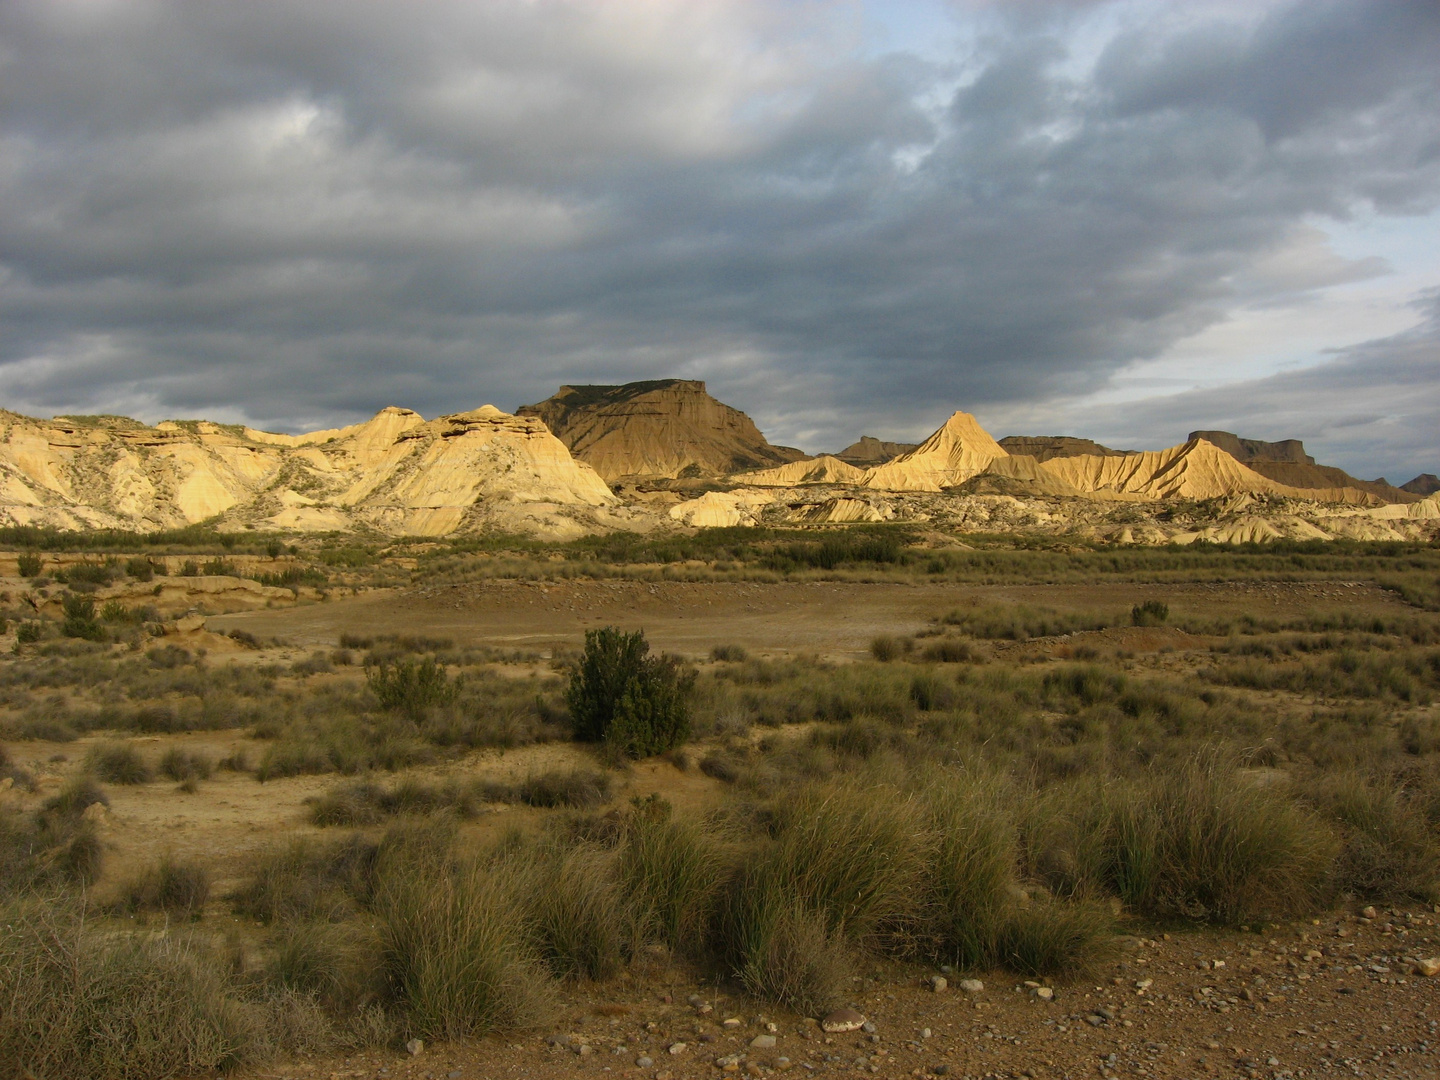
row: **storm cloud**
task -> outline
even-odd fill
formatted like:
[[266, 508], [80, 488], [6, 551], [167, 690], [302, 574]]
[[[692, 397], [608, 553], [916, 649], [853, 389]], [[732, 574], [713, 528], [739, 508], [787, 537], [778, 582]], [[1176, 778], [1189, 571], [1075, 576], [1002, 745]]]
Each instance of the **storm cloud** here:
[[[0, 399], [19, 411], [202, 415], [289, 430], [351, 421], [392, 403], [434, 413], [539, 400], [563, 382], [690, 376], [754, 415], [772, 438], [826, 450], [865, 432], [920, 435], [951, 410], [1048, 415], [1241, 310], [1295, 303], [1388, 272], [1384, 259], [1338, 254], [1316, 238], [1316, 223], [1367, 214], [1424, 220], [1440, 206], [1440, 9], [1432, 2], [1310, 2], [1265, 8], [1150, 4], [956, 6], [923, 52], [877, 49], [863, 7], [750, 3], [354, 2], [12, 0], [0, 12]], [[1365, 345], [1264, 385], [1331, 402], [1325, 410], [1293, 410], [1295, 434], [1385, 469], [1413, 460], [1411, 427], [1375, 421], [1384, 401], [1436, 401], [1435, 329], [1418, 309], [1413, 337], [1386, 341], [1388, 364], [1365, 364]], [[1136, 406], [1131, 443], [1159, 433], [1169, 409], [1196, 408], [1195, 426], [1259, 421], [1252, 386]], [[1365, 396], [1347, 390], [1347, 371], [1367, 371]]]

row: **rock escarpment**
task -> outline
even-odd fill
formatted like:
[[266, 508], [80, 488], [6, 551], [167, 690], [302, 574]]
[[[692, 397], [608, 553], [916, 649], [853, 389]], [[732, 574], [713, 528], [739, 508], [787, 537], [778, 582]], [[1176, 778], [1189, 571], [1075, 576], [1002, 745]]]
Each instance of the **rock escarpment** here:
[[148, 531], [214, 520], [223, 526], [317, 531], [368, 526], [392, 533], [442, 535], [478, 520], [527, 524], [543, 531], [548, 516], [565, 532], [561, 508], [602, 509], [616, 499], [592, 468], [576, 461], [542, 423], [487, 407], [430, 421], [409, 410], [389, 407], [361, 425], [294, 436], [201, 421], [160, 423], [152, 427], [121, 417], [34, 419], [11, 413], [0, 414], [0, 522], [66, 528], [114, 528]]
[[1056, 457], [1081, 456], [1120, 456], [1127, 452], [1110, 449], [1092, 440], [1065, 436], [1008, 436], [999, 440], [999, 445], [1011, 455], [1027, 455], [1042, 463]]
[[518, 409], [516, 415], [541, 419], [578, 459], [589, 464], [609, 483], [626, 477], [647, 478], [711, 477], [765, 468], [806, 458], [802, 451], [770, 444], [747, 415], [712, 398], [702, 381], [672, 379], [615, 385], [562, 386], [550, 399]]

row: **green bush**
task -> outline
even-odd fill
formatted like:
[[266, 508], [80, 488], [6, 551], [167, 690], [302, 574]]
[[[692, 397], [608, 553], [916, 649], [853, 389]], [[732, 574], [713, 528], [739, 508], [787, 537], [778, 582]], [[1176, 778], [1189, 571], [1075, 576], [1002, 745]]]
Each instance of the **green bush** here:
[[566, 698], [573, 720], [576, 737], [582, 741], [601, 742], [614, 754], [634, 758], [650, 756], [684, 743], [690, 732], [689, 702], [695, 679], [694, 672], [684, 672], [672, 657], [652, 657], [642, 630], [627, 634], [612, 626], [587, 632], [583, 654], [567, 688]]
[[70, 594], [63, 599], [64, 620], [62, 627], [63, 634], [68, 637], [97, 641], [104, 640], [106, 634], [97, 617], [93, 597]]
[[420, 660], [399, 660], [376, 664], [367, 671], [366, 679], [369, 689], [384, 708], [417, 717], [430, 708], [446, 704], [454, 700], [457, 688], [447, 675], [444, 666], [431, 656]]
[[44, 626], [40, 621], [30, 620], [19, 624], [16, 630], [16, 636], [17, 644], [32, 644], [44, 639]]
[[17, 560], [19, 577], [24, 578], [35, 578], [41, 574], [43, 566], [42, 558], [37, 554], [26, 552], [19, 555]]
[[134, 580], [145, 582], [151, 581], [155, 575], [155, 569], [151, 562], [146, 557], [135, 557], [128, 560], [125, 565], [126, 574]]

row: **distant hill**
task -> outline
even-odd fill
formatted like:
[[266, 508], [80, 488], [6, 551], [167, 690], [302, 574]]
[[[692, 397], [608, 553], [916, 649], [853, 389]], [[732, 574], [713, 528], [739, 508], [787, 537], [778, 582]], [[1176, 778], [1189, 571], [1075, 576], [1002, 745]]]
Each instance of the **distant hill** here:
[[1305, 453], [1301, 440], [1290, 439], [1273, 442], [1243, 438], [1229, 432], [1214, 430], [1200, 430], [1189, 433], [1187, 441], [1202, 439], [1224, 450], [1237, 460], [1247, 464], [1258, 461], [1290, 462], [1305, 465], [1315, 465], [1314, 458]]
[[1434, 493], [1440, 490], [1440, 478], [1431, 473], [1423, 473], [1406, 483], [1399, 486], [1401, 490], [1424, 497]]
[[615, 385], [562, 386], [550, 399], [517, 409], [517, 415], [539, 418], [569, 449], [576, 458], [592, 466], [608, 483], [626, 477], [708, 477], [781, 465], [808, 457], [800, 450], [770, 444], [748, 416], [710, 396], [703, 381], [670, 379]]
[[1088, 439], [1063, 436], [1008, 436], [999, 440], [999, 444], [1008, 454], [1030, 456], [1041, 462], [1060, 457], [1085, 456], [1121, 456], [1127, 452], [1114, 450]]
[[916, 449], [919, 444], [899, 443], [879, 440], [869, 436], [862, 436], [859, 440], [831, 456], [849, 464], [862, 468], [880, 464]]

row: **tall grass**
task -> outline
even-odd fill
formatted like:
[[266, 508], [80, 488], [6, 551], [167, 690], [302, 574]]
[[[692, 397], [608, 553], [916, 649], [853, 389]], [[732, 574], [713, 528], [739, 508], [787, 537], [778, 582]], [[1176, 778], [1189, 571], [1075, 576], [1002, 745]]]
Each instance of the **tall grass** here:
[[540, 959], [530, 945], [525, 913], [519, 898], [517, 876], [507, 867], [474, 862], [458, 865], [437, 864], [412, 850], [395, 850], [388, 855], [379, 873], [375, 909], [380, 921], [381, 957], [392, 987], [405, 1006], [409, 1029], [423, 1037], [455, 1039], [531, 1024], [543, 1015], [548, 989]]

